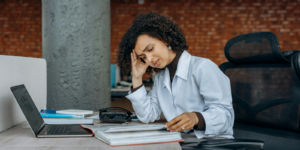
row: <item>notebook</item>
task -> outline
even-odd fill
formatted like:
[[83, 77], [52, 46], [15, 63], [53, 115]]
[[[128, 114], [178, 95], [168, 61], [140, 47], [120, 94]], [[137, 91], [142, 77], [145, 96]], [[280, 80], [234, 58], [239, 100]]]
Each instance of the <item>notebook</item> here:
[[83, 128], [85, 128], [89, 129], [94, 133], [96, 138], [100, 140], [113, 147], [123, 146], [138, 145], [153, 144], [164, 143], [179, 142], [183, 141], [182, 137], [180, 132], [173, 132], [167, 131], [164, 127], [164, 125], [125, 125], [104, 125], [100, 126], [88, 125], [82, 125]]
[[68, 137], [89, 136], [93, 136], [93, 135], [89, 130], [85, 129], [83, 129], [80, 125], [66, 124], [52, 124], [50, 125], [45, 123], [38, 110], [27, 90], [24, 84], [16, 86], [10, 88], [16, 100], [24, 114], [30, 126], [32, 131], [36, 137]]
[[59, 114], [69, 114], [84, 115], [88, 115], [93, 114], [93, 111], [91, 110], [83, 110], [71, 109], [68, 109], [64, 110], [57, 110], [56, 113]]

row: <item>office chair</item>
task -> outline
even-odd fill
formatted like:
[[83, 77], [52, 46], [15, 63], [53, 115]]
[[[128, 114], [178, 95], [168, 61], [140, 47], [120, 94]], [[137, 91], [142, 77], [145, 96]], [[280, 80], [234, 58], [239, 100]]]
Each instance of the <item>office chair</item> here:
[[281, 52], [278, 39], [275, 34], [268, 32], [256, 32], [235, 37], [228, 41], [225, 47], [225, 56], [230, 61], [220, 65], [220, 69], [230, 78], [234, 110], [235, 114], [234, 137], [237, 139], [253, 139], [265, 141], [264, 150], [296, 149], [300, 149], [300, 104], [299, 106], [300, 99], [299, 90], [300, 84], [299, 51], [295, 50]]
[[220, 69], [230, 78], [233, 102], [234, 110], [235, 111], [234, 140], [216, 140], [201, 142], [195, 147], [182, 146], [182, 149], [215, 149], [219, 148], [230, 149], [241, 149], [248, 150], [257, 149], [274, 150], [287, 149], [291, 150], [296, 149], [300, 149], [300, 107], [299, 103], [300, 95], [300, 81], [300, 52], [296, 50], [281, 52], [278, 39], [275, 34], [268, 32], [256, 32], [235, 37], [229, 40], [225, 47], [225, 55], [229, 62], [224, 63], [220, 65]]

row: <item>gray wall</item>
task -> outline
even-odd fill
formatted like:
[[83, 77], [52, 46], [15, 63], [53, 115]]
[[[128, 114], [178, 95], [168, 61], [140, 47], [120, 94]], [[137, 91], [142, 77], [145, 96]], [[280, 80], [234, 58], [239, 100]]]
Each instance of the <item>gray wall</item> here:
[[111, 105], [110, 100], [110, 0], [42, 0], [42, 44], [43, 58], [45, 58], [47, 63], [47, 109], [88, 109], [97, 110]]

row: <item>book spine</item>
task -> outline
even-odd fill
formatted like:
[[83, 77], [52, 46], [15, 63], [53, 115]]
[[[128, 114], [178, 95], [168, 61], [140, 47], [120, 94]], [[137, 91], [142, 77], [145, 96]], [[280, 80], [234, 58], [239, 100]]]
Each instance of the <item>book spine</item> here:
[[40, 114], [41, 113], [46, 114], [56, 114], [56, 110], [51, 110], [45, 109], [47, 110], [41, 110]]
[[84, 115], [80, 115], [68, 114], [43, 114], [41, 113], [42, 118], [84, 118]]

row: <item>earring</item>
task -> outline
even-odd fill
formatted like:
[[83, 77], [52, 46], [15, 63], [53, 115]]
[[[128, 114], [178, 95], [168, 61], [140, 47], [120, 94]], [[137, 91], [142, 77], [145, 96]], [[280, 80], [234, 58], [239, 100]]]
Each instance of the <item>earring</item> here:
[[168, 49], [171, 50], [171, 46], [169, 44]]

